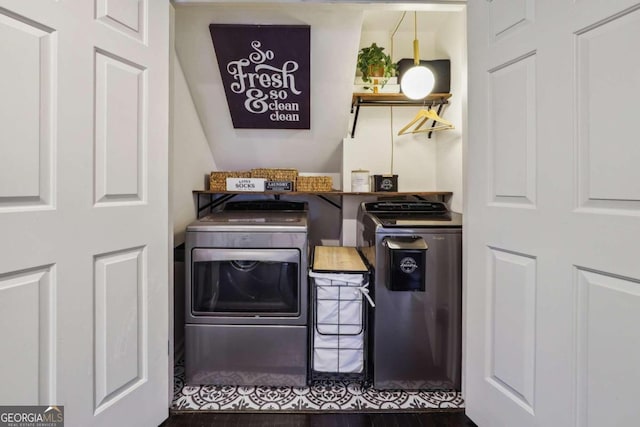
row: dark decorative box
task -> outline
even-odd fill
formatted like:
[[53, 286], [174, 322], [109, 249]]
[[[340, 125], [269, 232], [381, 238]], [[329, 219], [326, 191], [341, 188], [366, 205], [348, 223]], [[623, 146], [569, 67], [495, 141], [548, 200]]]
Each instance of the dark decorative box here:
[[265, 191], [293, 191], [293, 181], [266, 181], [265, 186]]
[[373, 175], [374, 179], [374, 187], [373, 191], [380, 192], [398, 192], [398, 175], [393, 175]]

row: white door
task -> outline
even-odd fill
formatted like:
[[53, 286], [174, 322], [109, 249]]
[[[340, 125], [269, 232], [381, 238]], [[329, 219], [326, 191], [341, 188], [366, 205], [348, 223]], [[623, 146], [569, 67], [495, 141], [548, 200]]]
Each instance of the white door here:
[[638, 385], [640, 381], [640, 277], [640, 129], [638, 119], [640, 92], [640, 5], [637, 1], [557, 0], [489, 0], [468, 2], [469, 94], [466, 206], [466, 332], [465, 351], [467, 413], [480, 427], [571, 426], [587, 427], [639, 425]]
[[0, 352], [1, 404], [64, 405], [66, 426], [156, 426], [167, 416], [168, 264], [169, 255], [167, 122], [169, 3], [161, 0], [0, 0], [0, 338], [3, 347]]

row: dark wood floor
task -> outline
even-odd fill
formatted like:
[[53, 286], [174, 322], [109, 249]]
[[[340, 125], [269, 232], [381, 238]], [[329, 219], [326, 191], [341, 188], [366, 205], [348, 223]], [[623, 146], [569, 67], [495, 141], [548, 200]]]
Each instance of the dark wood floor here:
[[461, 411], [406, 413], [310, 413], [210, 413], [193, 411], [193, 413], [184, 413], [172, 414], [170, 418], [161, 425], [161, 427], [316, 427], [435, 427], [478, 427]]

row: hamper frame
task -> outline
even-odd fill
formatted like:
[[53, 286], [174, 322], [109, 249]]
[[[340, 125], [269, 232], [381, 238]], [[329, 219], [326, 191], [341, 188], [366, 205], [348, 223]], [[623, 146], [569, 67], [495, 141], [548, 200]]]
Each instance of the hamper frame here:
[[[371, 370], [369, 342], [370, 335], [369, 324], [369, 304], [362, 292], [358, 298], [360, 305], [360, 329], [358, 333], [330, 334], [324, 333], [318, 330], [318, 301], [337, 301], [338, 307], [338, 323], [320, 323], [325, 324], [335, 325], [339, 331], [340, 326], [359, 326], [352, 324], [339, 323], [340, 302], [347, 301], [356, 301], [356, 299], [341, 299], [341, 288], [338, 292], [338, 299], [318, 299], [318, 293], [315, 278], [308, 275], [310, 302], [311, 321], [309, 327], [308, 339], [309, 343], [308, 376], [308, 383], [327, 380], [348, 381], [356, 381], [361, 382], [363, 386], [368, 387], [371, 383]], [[353, 336], [362, 335], [362, 370], [358, 372], [329, 372], [314, 370], [315, 342], [315, 333], [326, 336]], [[343, 271], [309, 270], [318, 273], [347, 274], [362, 274], [363, 282], [370, 286], [372, 274], [371, 269], [367, 262], [363, 259], [368, 271]], [[338, 347], [323, 347], [322, 349], [336, 350], [337, 353], [340, 349], [349, 350], [353, 348], [341, 348], [338, 341]], [[342, 288], [351, 288], [355, 290], [360, 286], [332, 285], [329, 287]], [[357, 253], [363, 258], [359, 251]], [[310, 265], [313, 265], [313, 258]], [[339, 365], [339, 355], [337, 364]]]

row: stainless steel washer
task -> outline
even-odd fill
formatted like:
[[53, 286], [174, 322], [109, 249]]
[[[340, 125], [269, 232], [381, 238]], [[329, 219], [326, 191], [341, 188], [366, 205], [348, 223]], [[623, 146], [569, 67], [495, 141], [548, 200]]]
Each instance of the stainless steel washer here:
[[231, 209], [214, 213], [196, 221], [187, 227], [185, 249], [186, 289], [185, 336], [185, 375], [187, 384], [263, 385], [274, 386], [288, 385], [301, 386], [306, 385], [307, 365], [307, 268], [308, 262], [307, 211], [269, 202], [258, 204], [254, 201], [229, 204]]
[[450, 212], [443, 203], [412, 200], [361, 203], [358, 216], [358, 246], [374, 268], [374, 286], [376, 307], [373, 312], [372, 362], [374, 387], [380, 389], [461, 389], [461, 281], [462, 219], [460, 214]]

